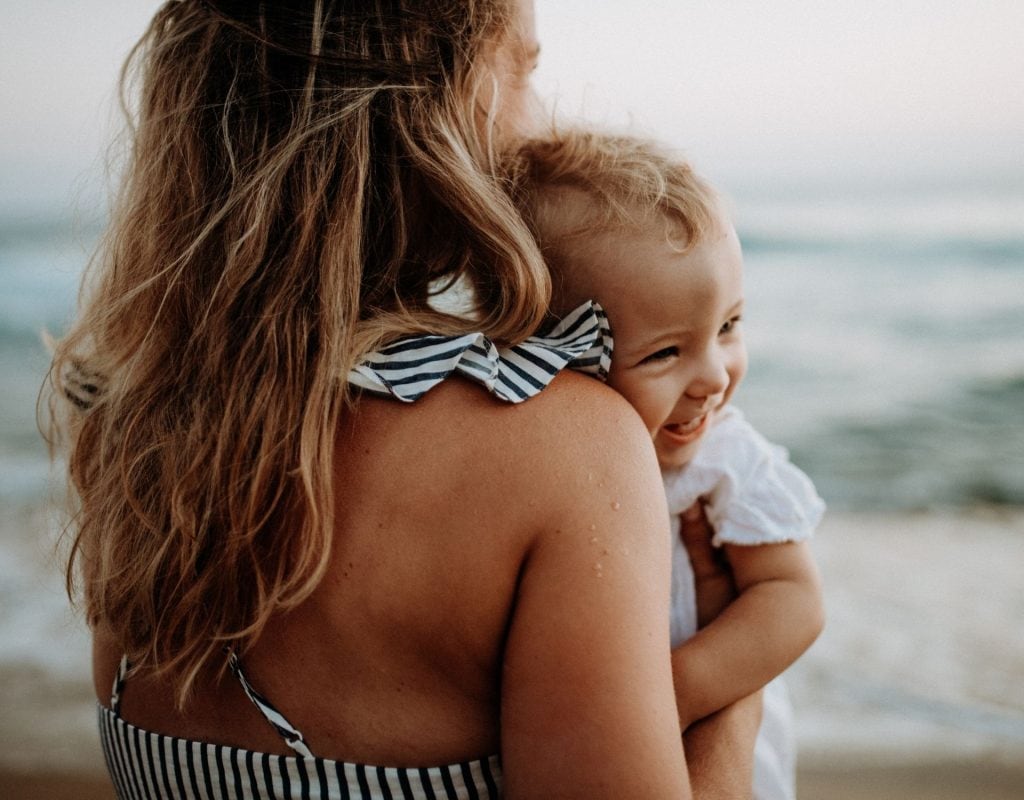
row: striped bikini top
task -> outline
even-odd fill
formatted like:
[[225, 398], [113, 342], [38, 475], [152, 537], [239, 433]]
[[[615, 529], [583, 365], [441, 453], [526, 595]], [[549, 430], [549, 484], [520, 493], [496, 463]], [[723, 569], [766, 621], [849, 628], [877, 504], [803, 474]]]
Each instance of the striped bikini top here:
[[576, 308], [547, 333], [530, 337], [518, 345], [499, 348], [483, 333], [471, 333], [460, 336], [423, 335], [406, 338], [367, 355], [349, 373], [348, 382], [358, 388], [407, 402], [413, 402], [454, 373], [479, 383], [499, 399], [513, 403], [519, 403], [539, 393], [564, 367], [587, 373], [604, 380], [610, 367], [612, 340], [606, 315], [598, 303], [588, 302]]
[[[295, 754], [289, 757], [153, 733], [128, 723], [120, 715], [120, 698], [130, 665], [123, 657], [114, 680], [109, 707], [97, 706], [102, 751], [119, 800], [182, 800], [341, 800], [487, 800], [501, 797], [502, 777], [498, 755], [443, 766], [412, 768], [367, 765], [319, 758], [310, 751], [301, 732], [249, 684], [235, 655], [229, 654], [229, 666], [249, 698]], [[566, 366], [604, 378], [609, 368], [612, 344], [606, 316], [599, 306], [589, 302], [573, 311], [548, 333], [507, 348], [498, 348], [482, 333], [453, 337], [425, 335], [403, 339], [367, 356], [349, 373], [349, 382], [363, 390], [411, 403], [454, 373], [476, 381], [501, 400], [518, 403], [538, 393]]]
[[501, 796], [502, 774], [498, 755], [436, 767], [404, 768], [366, 765], [320, 758], [311, 753], [301, 732], [249, 684], [234, 653], [229, 658], [230, 668], [251, 701], [295, 753], [291, 757], [157, 734], [137, 727], [120, 718], [120, 697], [129, 667], [126, 657], [121, 660], [114, 682], [109, 708], [98, 705], [101, 746], [118, 800], [385, 800], [490, 800]]

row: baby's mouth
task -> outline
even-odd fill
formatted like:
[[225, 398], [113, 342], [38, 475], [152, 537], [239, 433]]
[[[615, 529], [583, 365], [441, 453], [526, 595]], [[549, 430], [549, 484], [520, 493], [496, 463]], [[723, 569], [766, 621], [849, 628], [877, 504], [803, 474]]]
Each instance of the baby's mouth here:
[[708, 414], [704, 414], [684, 423], [669, 423], [663, 426], [661, 430], [673, 441], [679, 444], [686, 444], [696, 439], [702, 432], [708, 420]]

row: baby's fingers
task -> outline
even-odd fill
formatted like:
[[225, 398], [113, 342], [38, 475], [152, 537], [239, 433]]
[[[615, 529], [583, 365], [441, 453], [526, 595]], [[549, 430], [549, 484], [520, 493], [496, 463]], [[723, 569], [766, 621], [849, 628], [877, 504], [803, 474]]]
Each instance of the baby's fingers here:
[[680, 536], [687, 550], [695, 576], [699, 578], [713, 575], [724, 571], [723, 565], [719, 563], [718, 555], [711, 543], [713, 531], [705, 515], [703, 505], [698, 501], [680, 515]]

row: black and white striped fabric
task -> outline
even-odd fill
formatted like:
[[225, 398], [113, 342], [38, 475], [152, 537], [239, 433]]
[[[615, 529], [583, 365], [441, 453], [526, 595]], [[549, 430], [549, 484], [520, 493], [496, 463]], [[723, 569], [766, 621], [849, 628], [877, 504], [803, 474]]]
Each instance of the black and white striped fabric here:
[[230, 666], [250, 698], [298, 755], [288, 756], [258, 752], [158, 734], [128, 724], [119, 715], [120, 696], [129, 666], [123, 658], [115, 680], [109, 708], [98, 706], [102, 749], [119, 800], [411, 800], [490, 800], [500, 797], [502, 778], [499, 756], [436, 767], [404, 768], [365, 765], [318, 758], [309, 753], [301, 733], [249, 685], [233, 655]]
[[[229, 651], [229, 667], [250, 700], [284, 740], [288, 747], [301, 756], [312, 759], [313, 755], [309, 750], [302, 733], [296, 728], [265, 698], [254, 689], [245, 676], [236, 653]], [[127, 660], [123, 657], [119, 673], [124, 674], [127, 668]], [[115, 684], [115, 696], [118, 694]]]
[[606, 315], [598, 303], [588, 302], [575, 309], [546, 334], [533, 336], [513, 347], [499, 348], [483, 333], [472, 333], [459, 336], [420, 335], [403, 339], [367, 356], [348, 374], [349, 383], [362, 389], [411, 403], [453, 374], [459, 374], [481, 384], [499, 399], [513, 403], [519, 403], [537, 394], [565, 367], [605, 379], [611, 362], [612, 340]]

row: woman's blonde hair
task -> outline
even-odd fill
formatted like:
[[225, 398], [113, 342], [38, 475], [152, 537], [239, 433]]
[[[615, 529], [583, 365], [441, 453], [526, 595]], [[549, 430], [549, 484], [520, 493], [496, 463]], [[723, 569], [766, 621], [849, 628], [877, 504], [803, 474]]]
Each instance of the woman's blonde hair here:
[[528, 141], [506, 159], [503, 168], [510, 183], [510, 192], [537, 239], [552, 274], [554, 293], [552, 309], [560, 314], [579, 301], [573, 282], [581, 258], [588, 258], [593, 238], [610, 232], [633, 231], [663, 224], [665, 237], [683, 253], [703, 240], [718, 224], [720, 201], [714, 190], [686, 162], [652, 140], [582, 128], [556, 127], [546, 136]]
[[[181, 705], [201, 668], [224, 663], [219, 651], [227, 644], [245, 650], [273, 613], [303, 601], [323, 576], [331, 546], [335, 510], [332, 472], [339, 419], [350, 400], [345, 377], [359, 356], [404, 333], [483, 331], [498, 341], [516, 342], [533, 332], [547, 309], [549, 278], [532, 237], [497, 179], [491, 141], [498, 80], [487, 67], [488, 54], [515, 24], [512, 0], [310, 0], [303, 2], [172, 0], [161, 7], [124, 67], [122, 86], [139, 79], [129, 131], [131, 149], [108, 231], [91, 266], [77, 321], [55, 348], [49, 405], [55, 442], [66, 447], [76, 507], [67, 586], [74, 597], [80, 584], [89, 621], [110, 631], [133, 663], [176, 678]], [[432, 290], [463, 277], [477, 290], [475, 318], [449, 316], [430, 307]]]

